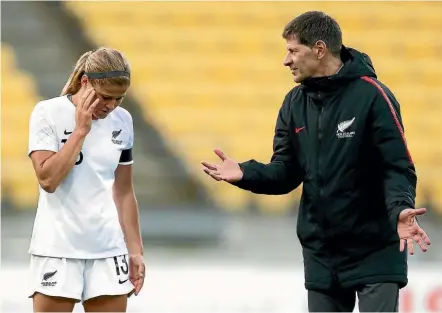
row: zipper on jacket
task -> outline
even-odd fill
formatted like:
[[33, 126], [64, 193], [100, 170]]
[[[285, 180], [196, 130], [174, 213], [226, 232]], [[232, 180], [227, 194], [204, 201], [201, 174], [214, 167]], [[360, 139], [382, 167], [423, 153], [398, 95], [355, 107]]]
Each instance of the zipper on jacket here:
[[322, 197], [323, 193], [322, 183], [322, 178], [320, 169], [321, 167], [321, 156], [320, 158], [321, 152], [320, 153], [321, 147], [321, 142], [323, 134], [322, 133], [322, 117], [324, 109], [324, 108], [321, 104], [321, 109], [318, 118], [318, 140], [317, 159], [317, 180], [319, 189], [320, 197]]
[[[319, 194], [320, 200], [322, 203], [323, 191], [323, 180], [321, 168], [322, 164], [321, 163], [321, 153], [323, 132], [322, 127], [322, 118], [324, 111], [323, 102], [320, 106], [320, 110], [318, 118], [318, 132], [317, 155], [317, 181], [319, 189]], [[332, 285], [334, 286], [339, 283], [338, 273], [337, 272], [333, 256], [331, 252], [327, 250], [326, 254], [328, 255], [332, 273]], [[325, 211], [323, 214], [323, 219], [322, 223], [324, 235], [324, 241], [328, 243], [329, 242], [328, 235], [329, 224], [327, 218], [327, 214]], [[319, 99], [321, 99], [321, 95], [319, 92], [318, 95]], [[326, 248], [329, 249], [330, 247]]]
[[[319, 201], [322, 207], [323, 188], [322, 184], [323, 184], [321, 172], [321, 143], [323, 135], [322, 126], [322, 116], [324, 111], [324, 107], [321, 103], [320, 107], [320, 111], [318, 117], [318, 127], [317, 150], [317, 165], [316, 163], [317, 182], [319, 190]], [[326, 212], [322, 212], [321, 221], [323, 232], [324, 237], [323, 239], [326, 243], [328, 240], [328, 229], [329, 227], [327, 219]], [[330, 258], [330, 262], [333, 263], [332, 259], [327, 250], [327, 254]], [[333, 272], [333, 277], [332, 279], [334, 283], [336, 275]]]

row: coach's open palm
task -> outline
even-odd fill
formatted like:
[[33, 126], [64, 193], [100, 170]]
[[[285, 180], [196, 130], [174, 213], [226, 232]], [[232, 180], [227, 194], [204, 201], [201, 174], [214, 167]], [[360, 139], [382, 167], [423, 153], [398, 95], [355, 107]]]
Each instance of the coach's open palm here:
[[414, 254], [414, 248], [413, 241], [417, 242], [421, 248], [424, 253], [428, 250], [427, 245], [432, 244], [429, 238], [423, 229], [417, 224], [416, 216], [426, 214], [426, 208], [420, 208], [418, 209], [406, 209], [402, 211], [399, 215], [398, 220], [397, 231], [400, 238], [400, 251], [404, 251], [405, 248], [405, 244], [407, 244], [409, 253], [412, 255]]
[[243, 176], [243, 173], [238, 163], [229, 157], [225, 156], [224, 152], [219, 149], [215, 149], [214, 151], [217, 156], [221, 159], [222, 163], [217, 165], [218, 164], [211, 164], [204, 161], [200, 163], [203, 165], [203, 171], [207, 174], [213, 178], [218, 181], [224, 181], [232, 183], [236, 182], [241, 180]]
[[129, 278], [135, 289], [135, 295], [138, 295], [144, 284], [145, 272], [145, 266], [143, 256], [140, 254], [129, 255]]

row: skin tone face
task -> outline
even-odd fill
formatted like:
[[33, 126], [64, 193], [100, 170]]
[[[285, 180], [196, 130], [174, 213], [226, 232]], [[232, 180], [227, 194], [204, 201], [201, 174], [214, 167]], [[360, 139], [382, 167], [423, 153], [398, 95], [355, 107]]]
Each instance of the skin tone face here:
[[86, 90], [86, 89], [91, 87], [95, 89], [96, 94], [96, 98], [98, 98], [99, 102], [93, 114], [94, 119], [103, 119], [107, 117], [114, 109], [120, 105], [125, 96], [129, 86], [123, 86], [107, 84], [94, 84], [93, 86], [86, 76], [83, 76], [81, 80], [82, 86], [78, 94], [79, 99], [82, 95]]
[[319, 40], [311, 47], [301, 44], [295, 36], [290, 36], [287, 40], [286, 46], [287, 52], [284, 62], [284, 66], [286, 66], [291, 70], [295, 83], [302, 83], [306, 78], [313, 77], [327, 76], [335, 74], [342, 63], [340, 59], [333, 56], [329, 53], [326, 45], [323, 41]]

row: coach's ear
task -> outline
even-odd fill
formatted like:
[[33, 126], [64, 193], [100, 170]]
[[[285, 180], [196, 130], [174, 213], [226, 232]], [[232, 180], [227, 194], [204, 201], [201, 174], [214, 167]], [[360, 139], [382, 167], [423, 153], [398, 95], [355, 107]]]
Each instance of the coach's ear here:
[[318, 40], [315, 45], [313, 50], [316, 55], [318, 60], [322, 59], [325, 55], [327, 51], [327, 47], [325, 42], [321, 40]]

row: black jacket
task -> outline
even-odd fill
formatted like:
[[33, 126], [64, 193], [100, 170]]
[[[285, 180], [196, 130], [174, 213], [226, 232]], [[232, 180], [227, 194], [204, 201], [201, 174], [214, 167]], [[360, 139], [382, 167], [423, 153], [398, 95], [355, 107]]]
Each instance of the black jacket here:
[[274, 151], [270, 164], [265, 164], [252, 160], [240, 164], [244, 174], [243, 180], [233, 184], [252, 193], [277, 195], [289, 193], [303, 183], [303, 189], [298, 218], [297, 233], [303, 248], [305, 272], [305, 285], [307, 289], [327, 289], [338, 284], [343, 287], [352, 287], [362, 284], [382, 282], [398, 282], [403, 288], [407, 283], [407, 253], [399, 251], [399, 239], [397, 233], [397, 218], [400, 211], [406, 208], [414, 208], [415, 203], [416, 175], [414, 165], [406, 145], [399, 105], [391, 91], [377, 79], [371, 60], [367, 55], [350, 48], [343, 47], [340, 54], [345, 66], [334, 76], [318, 78], [310, 78], [291, 90], [286, 96], [277, 119], [273, 147]]

